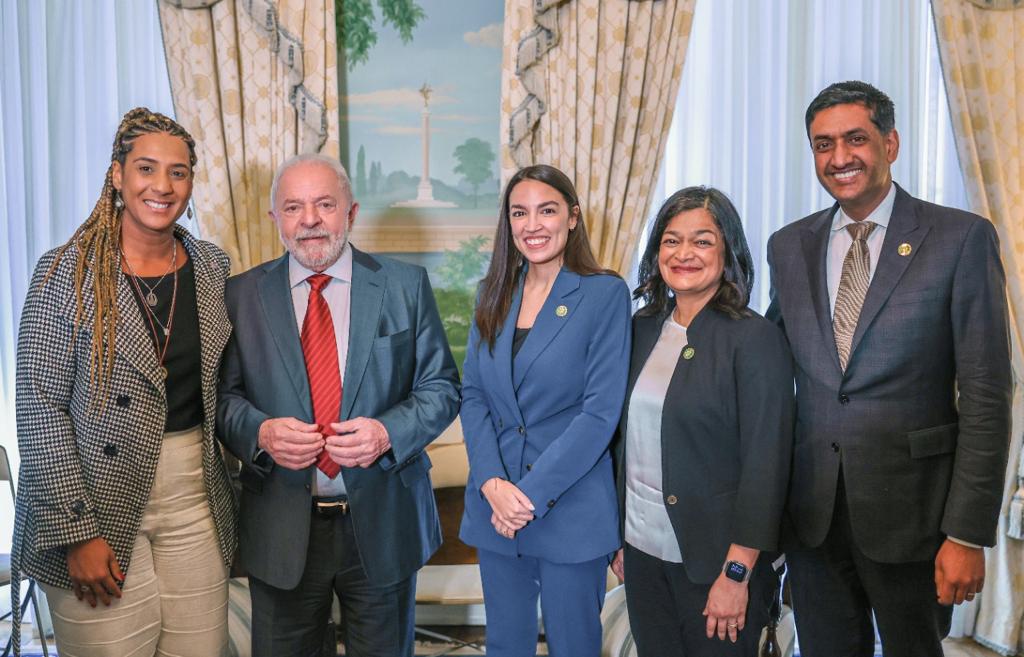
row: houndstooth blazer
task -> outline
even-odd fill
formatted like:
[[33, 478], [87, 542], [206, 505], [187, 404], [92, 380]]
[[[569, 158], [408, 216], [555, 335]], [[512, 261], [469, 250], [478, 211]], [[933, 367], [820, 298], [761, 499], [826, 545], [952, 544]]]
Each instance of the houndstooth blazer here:
[[[127, 279], [119, 275], [117, 301], [120, 315], [112, 374], [102, 404], [91, 403], [90, 360], [94, 299], [86, 293], [84, 315], [72, 345], [75, 310], [74, 265], [79, 253], [72, 247], [44, 284], [57, 250], [46, 253], [38, 262], [21, 316], [17, 355], [16, 414], [21, 462], [17, 495], [12, 569], [16, 578], [23, 572], [46, 584], [70, 589], [65, 546], [101, 535], [110, 544], [125, 575], [130, 572], [132, 548], [148, 499], [162, 445], [167, 410], [165, 391], [153, 345]], [[236, 546], [236, 508], [226, 468], [214, 436], [216, 385], [222, 350], [232, 332], [224, 304], [224, 284], [229, 271], [229, 257], [213, 244], [196, 239], [178, 225], [174, 231], [193, 260], [201, 350], [201, 371], [203, 410], [203, 470], [208, 502], [218, 535], [222, 558], [229, 565]], [[90, 289], [91, 273], [87, 271], [83, 289]]]

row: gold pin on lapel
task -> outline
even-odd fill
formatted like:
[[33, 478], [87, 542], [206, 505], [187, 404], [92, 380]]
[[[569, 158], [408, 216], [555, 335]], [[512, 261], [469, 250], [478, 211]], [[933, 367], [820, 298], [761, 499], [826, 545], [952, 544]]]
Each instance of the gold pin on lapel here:
[[897, 251], [900, 256], [908, 256], [912, 251], [912, 246], [908, 243], [901, 243], [898, 248]]
[[686, 346], [682, 353], [682, 357], [686, 360], [689, 360], [693, 358], [695, 354], [695, 349], [691, 346]]
[[565, 317], [568, 313], [568, 308], [564, 305], [558, 305], [555, 310], [555, 314], [559, 317]]

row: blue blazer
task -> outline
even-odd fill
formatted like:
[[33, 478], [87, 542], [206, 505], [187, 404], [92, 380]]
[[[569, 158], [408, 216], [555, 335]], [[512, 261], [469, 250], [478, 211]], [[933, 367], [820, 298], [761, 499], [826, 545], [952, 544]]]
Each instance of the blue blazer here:
[[[616, 495], [609, 446], [622, 409], [629, 364], [631, 307], [627, 285], [618, 277], [604, 274], [582, 276], [562, 268], [526, 340], [513, 361], [512, 344], [522, 298], [522, 279], [492, 352], [482, 343], [476, 323], [471, 328], [464, 368], [461, 416], [470, 465], [460, 537], [467, 544], [506, 555], [529, 555], [561, 563], [580, 563], [611, 553], [620, 546]], [[534, 502], [536, 517], [511, 540], [498, 535], [491, 524], [492, 509], [479, 488], [492, 477], [502, 477], [516, 484]]]

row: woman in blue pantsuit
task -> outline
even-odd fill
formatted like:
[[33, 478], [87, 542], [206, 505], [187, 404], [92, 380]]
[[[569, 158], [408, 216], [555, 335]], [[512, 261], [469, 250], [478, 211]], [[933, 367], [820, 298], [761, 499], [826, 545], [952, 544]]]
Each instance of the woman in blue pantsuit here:
[[624, 399], [630, 348], [630, 303], [627, 285], [614, 273], [601, 269], [591, 252], [574, 186], [562, 172], [544, 164], [517, 171], [504, 190], [491, 264], [481, 284], [465, 362], [461, 416], [471, 466], [460, 537], [479, 551], [487, 617], [487, 653], [492, 657], [533, 657], [536, 649], [538, 596], [540, 600], [550, 654], [556, 657], [598, 657], [601, 637], [600, 615], [609, 557], [620, 545], [616, 496], [609, 447]]

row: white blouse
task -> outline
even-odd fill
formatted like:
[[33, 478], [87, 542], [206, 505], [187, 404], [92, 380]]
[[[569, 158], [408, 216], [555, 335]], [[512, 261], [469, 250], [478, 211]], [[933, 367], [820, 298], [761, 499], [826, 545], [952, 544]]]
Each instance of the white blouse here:
[[661, 334], [638, 378], [629, 401], [626, 435], [626, 457], [625, 541], [633, 547], [649, 555], [668, 562], [681, 563], [682, 557], [677, 539], [664, 504], [662, 485], [662, 464], [661, 435], [662, 413], [667, 391], [682, 350], [687, 344], [686, 328], [676, 323], [670, 314], [663, 325]]

